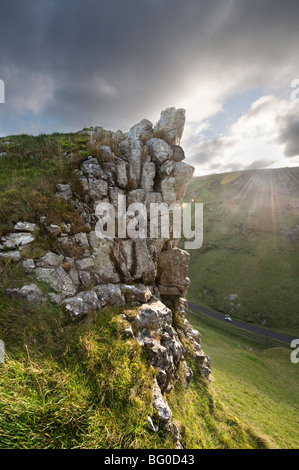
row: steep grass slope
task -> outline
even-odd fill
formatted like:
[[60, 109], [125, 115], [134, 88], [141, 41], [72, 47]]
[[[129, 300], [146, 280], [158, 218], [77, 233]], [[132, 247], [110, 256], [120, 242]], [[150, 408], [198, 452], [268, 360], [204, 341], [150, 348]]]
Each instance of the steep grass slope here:
[[[174, 444], [159, 422], [158, 416], [154, 416], [155, 423], [159, 426], [159, 432], [153, 433], [147, 428], [147, 417], [152, 415], [152, 382], [156, 371], [150, 366], [145, 354], [135, 338], [128, 338], [125, 333], [128, 323], [120, 314], [137, 315], [135, 310], [108, 307], [74, 322], [61, 308], [49, 302], [37, 307], [23, 301], [9, 299], [5, 293], [6, 286], [19, 285], [29, 281], [20, 265], [5, 266], [0, 289], [0, 336], [5, 345], [6, 359], [4, 364], [0, 364], [0, 448], [41, 448], [45, 449], [82, 448], [173, 448]], [[194, 377], [189, 389], [185, 390], [185, 381], [178, 375], [175, 388], [167, 397], [173, 410], [175, 422], [181, 434], [181, 440], [185, 448], [266, 448], [269, 442], [253, 430], [249, 424], [244, 425], [235, 419], [234, 415], [223, 407], [211, 388], [198, 373], [196, 364], [192, 363], [190, 345], [185, 341], [186, 357], [194, 372]]]
[[288, 169], [258, 170], [206, 176], [194, 178], [188, 188], [185, 201], [193, 200], [204, 203], [204, 242], [201, 249], [190, 251], [191, 256], [189, 272], [191, 282], [188, 299], [240, 319], [268, 326], [285, 332], [294, 336], [299, 333], [298, 289], [299, 275], [299, 167]]
[[196, 313], [188, 316], [189, 321], [202, 332], [202, 342], [206, 352], [212, 357], [212, 370], [213, 380], [211, 385], [216, 395], [228, 412], [234, 413], [236, 422], [249, 423], [258, 435], [266, 435], [271, 448], [298, 448], [299, 437], [298, 424], [299, 400], [299, 364], [292, 363], [290, 359], [291, 350], [287, 345], [235, 328], [230, 324], [223, 324], [203, 314]]

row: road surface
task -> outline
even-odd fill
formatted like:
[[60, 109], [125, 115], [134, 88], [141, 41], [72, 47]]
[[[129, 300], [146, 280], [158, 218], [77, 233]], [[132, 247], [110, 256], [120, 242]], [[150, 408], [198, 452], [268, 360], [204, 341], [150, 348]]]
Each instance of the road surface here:
[[[196, 310], [218, 320], [222, 321], [243, 329], [277, 340], [290, 344], [292, 340], [297, 338], [288, 335], [279, 333], [272, 330], [267, 329], [243, 322], [238, 320], [232, 319], [232, 322], [227, 322], [224, 318], [224, 316], [220, 314], [210, 310], [204, 307], [202, 307], [191, 302], [188, 302], [189, 308]], [[200, 316], [194, 312], [191, 313]]]

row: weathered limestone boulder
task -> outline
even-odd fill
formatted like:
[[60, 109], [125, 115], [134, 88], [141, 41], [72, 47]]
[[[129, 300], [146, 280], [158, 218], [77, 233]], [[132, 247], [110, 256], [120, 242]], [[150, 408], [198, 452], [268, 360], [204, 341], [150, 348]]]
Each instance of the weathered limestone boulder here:
[[189, 339], [191, 338], [196, 341], [199, 345], [201, 341], [201, 336], [198, 330], [197, 330], [193, 328], [192, 327], [188, 321], [188, 326], [186, 330], [186, 334]]
[[161, 252], [158, 261], [158, 271], [157, 276], [159, 280], [159, 285], [167, 287], [177, 287], [180, 292], [184, 292], [189, 284], [189, 279], [187, 278], [188, 270], [188, 265], [190, 256], [189, 253], [184, 250], [178, 248], [170, 250], [165, 250]]
[[162, 337], [161, 335], [161, 344], [166, 347], [166, 348], [170, 353], [170, 354], [173, 359], [174, 365], [177, 367], [181, 359], [183, 354], [185, 351], [183, 346], [179, 339], [178, 335], [177, 335], [176, 331], [171, 324], [164, 326]]
[[166, 204], [170, 205], [174, 203], [178, 200], [176, 193], [176, 181], [175, 177], [171, 176], [166, 176], [161, 182], [161, 192], [163, 199], [163, 200]]
[[[127, 195], [127, 207], [134, 203], [144, 203], [146, 194], [145, 190], [140, 188], [128, 192]], [[132, 213], [132, 217], [136, 215]]]
[[170, 146], [168, 143], [161, 139], [157, 138], [153, 138], [146, 142], [146, 144], [149, 149], [149, 153], [153, 162], [160, 166], [167, 160], [172, 158], [172, 154], [173, 154], [172, 150]]
[[25, 259], [27, 260], [23, 260], [22, 264], [25, 271], [25, 272], [29, 273], [33, 271], [36, 268], [35, 263], [33, 259]]
[[107, 305], [111, 305], [119, 307], [125, 305], [125, 298], [121, 290], [120, 286], [112, 284], [98, 285], [94, 289], [80, 292], [76, 296], [68, 298], [62, 301], [62, 303], [73, 319], [85, 315], [89, 314], [91, 311], [105, 307]]
[[168, 404], [161, 392], [161, 390], [156, 380], [154, 380], [153, 389], [152, 388], [153, 400], [153, 405], [156, 410], [157, 410], [159, 417], [159, 418], [164, 425], [167, 430], [170, 431], [171, 429], [172, 417], [172, 413]]
[[87, 270], [94, 267], [95, 263], [94, 258], [92, 257], [85, 257], [87, 258], [80, 259], [76, 261], [76, 265], [77, 269], [82, 271]]
[[129, 132], [125, 134], [128, 137], [134, 139], [140, 139], [144, 141], [148, 140], [152, 135], [154, 131], [153, 126], [153, 125], [149, 120], [145, 119], [143, 119], [143, 120], [131, 127]]
[[125, 305], [125, 298], [119, 285], [109, 284], [95, 286], [94, 290], [97, 295], [98, 299], [98, 308], [102, 308], [106, 305], [110, 305], [119, 307]]
[[152, 420], [150, 416], [148, 416], [147, 421], [147, 425], [149, 430], [153, 432], [157, 432], [159, 429], [160, 428], [156, 425], [154, 425]]
[[78, 293], [75, 297], [71, 297], [66, 299], [62, 302], [66, 309], [69, 313], [72, 319], [85, 315], [98, 308], [98, 298], [96, 294], [93, 290]]
[[101, 199], [108, 194], [108, 185], [107, 181], [95, 178], [87, 178], [87, 187], [88, 187], [87, 191], [91, 198], [96, 200], [100, 200]]
[[150, 215], [150, 204], [155, 204], [153, 203], [159, 204], [163, 202], [163, 199], [161, 194], [159, 194], [161, 193], [156, 191], [154, 192], [146, 192], [145, 194], [144, 203], [146, 207], [148, 214], [148, 219]]
[[21, 260], [21, 253], [18, 251], [9, 251], [5, 252], [0, 252], [0, 260], [3, 259], [11, 260], [13, 262], [17, 262]]
[[56, 194], [57, 196], [62, 198], [63, 199], [68, 200], [72, 199], [73, 196], [70, 184], [57, 184], [56, 187]]
[[136, 139], [131, 140], [130, 152], [128, 156], [129, 162], [128, 174], [129, 172], [129, 181], [133, 189], [140, 187], [140, 182], [142, 167], [142, 165], [147, 155], [147, 149], [140, 140]]
[[161, 132], [165, 136], [165, 140], [171, 145], [179, 145], [183, 133], [185, 122], [186, 117], [186, 113], [184, 109], [178, 109], [171, 107], [161, 112], [160, 118], [154, 129], [156, 133], [157, 132]]
[[142, 280], [145, 285], [152, 285], [154, 282], [156, 274], [156, 271], [154, 263], [148, 251], [147, 244], [145, 239], [134, 239], [135, 255], [135, 269], [133, 279], [137, 281]]
[[176, 146], [173, 146], [173, 159], [175, 162], [179, 162], [185, 159], [185, 155], [184, 151], [182, 147], [178, 145], [174, 145]]
[[[138, 341], [147, 351], [148, 358], [151, 365], [158, 370], [157, 379], [159, 385], [162, 390], [170, 389], [172, 387], [171, 382], [174, 381], [176, 372], [185, 350], [179, 339], [177, 334], [173, 327], [168, 323], [158, 330], [152, 330], [147, 328], [143, 328], [138, 335]], [[160, 332], [160, 337], [156, 334]]]
[[184, 372], [185, 380], [185, 386], [187, 389], [192, 379], [194, 374], [193, 373], [192, 369], [187, 365], [186, 361], [183, 361], [182, 363], [182, 367], [185, 373]]
[[184, 196], [186, 189], [192, 178], [195, 169], [191, 166], [186, 164], [183, 162], [176, 162], [175, 165], [174, 173], [175, 179], [175, 189], [178, 201], [179, 200], [181, 200]]
[[[99, 149], [103, 163], [111, 163], [113, 164], [115, 158], [115, 154], [112, 152], [111, 148], [107, 145], [103, 146], [100, 146]], [[104, 165], [102, 166], [107, 168], [109, 168]], [[107, 173], [106, 174], [108, 177]]]
[[141, 188], [145, 190], [146, 191], [151, 192], [153, 191], [155, 175], [156, 175], [156, 167], [154, 163], [150, 161], [150, 157], [148, 156], [145, 161], [142, 168], [141, 184]]
[[159, 175], [161, 179], [172, 174], [173, 174], [175, 167], [175, 162], [174, 162], [171, 160], [166, 160], [163, 164], [159, 169]]
[[129, 325], [126, 329], [125, 327], [124, 334], [128, 337], [135, 338], [134, 332], [133, 331], [131, 325]]
[[43, 294], [40, 288], [35, 284], [30, 284], [28, 285], [24, 285], [23, 287], [19, 288], [6, 289], [6, 293], [12, 298], [22, 298], [36, 306], [38, 306], [42, 304], [42, 303], [46, 301], [46, 297]]
[[66, 297], [71, 296], [75, 294], [77, 289], [73, 282], [71, 278], [65, 271], [61, 266], [55, 268], [53, 267], [49, 268], [45, 267], [37, 267], [35, 271], [36, 278], [40, 281], [48, 284], [57, 294], [61, 294], [62, 299]]
[[14, 230], [20, 232], [33, 232], [37, 229], [37, 225], [33, 223], [27, 222], [19, 222], [14, 225]]
[[62, 255], [58, 255], [52, 252], [48, 252], [45, 256], [41, 258], [36, 261], [36, 266], [39, 267], [57, 267], [62, 265], [64, 258], [64, 256]]
[[127, 285], [125, 284], [121, 286], [122, 293], [124, 294], [126, 302], [126, 304], [130, 305], [134, 305], [142, 303], [146, 303], [151, 299], [152, 295], [152, 293], [149, 288], [140, 283], [141, 284], [133, 285]]
[[103, 284], [108, 283], [117, 283], [121, 280], [116, 270], [113, 261], [112, 254], [113, 240], [99, 239], [93, 230], [88, 235], [89, 243], [92, 249], [92, 253], [94, 260], [94, 265], [92, 269], [92, 272], [96, 273], [98, 277], [102, 282]]
[[88, 178], [93, 179], [97, 179], [106, 180], [107, 178], [106, 174], [104, 172], [99, 164], [98, 160], [94, 157], [90, 156], [88, 159], [81, 164], [81, 170], [83, 174], [84, 175]]
[[19, 233], [11, 233], [6, 235], [1, 238], [1, 242], [4, 247], [11, 249], [15, 249], [15, 248], [23, 246], [33, 242], [35, 238], [34, 237], [31, 233], [25, 232], [21, 232]]
[[87, 249], [89, 248], [89, 244], [87, 236], [87, 234], [83, 232], [79, 232], [81, 233], [77, 233], [74, 235], [74, 239], [77, 245], [77, 246], [86, 248]]
[[171, 310], [166, 307], [161, 301], [154, 301], [150, 303], [142, 305], [139, 310], [136, 319], [137, 326], [141, 331], [143, 328], [152, 329], [158, 329], [172, 322], [172, 315]]
[[118, 157], [115, 161], [116, 177], [117, 186], [122, 189], [126, 188], [128, 183], [127, 170], [127, 163], [123, 160], [119, 158]]
[[117, 215], [118, 207], [118, 197], [126, 194], [124, 190], [116, 187], [110, 187], [109, 190], [109, 201], [114, 207]]
[[180, 296], [181, 294], [181, 293], [177, 287], [173, 286], [168, 286], [159, 285], [158, 288], [162, 296]]
[[[126, 256], [123, 248], [126, 247], [128, 241], [125, 241], [121, 244], [114, 240], [112, 251], [112, 256], [115, 262], [115, 264], [118, 268], [118, 274], [122, 282], [129, 282], [132, 280], [131, 271], [133, 265], [132, 250], [129, 256]], [[133, 245], [128, 245], [131, 246]]]
[[49, 224], [51, 225], [46, 225], [46, 227], [45, 227], [49, 234], [50, 234], [55, 237], [61, 233], [61, 229], [58, 225], [54, 224]]

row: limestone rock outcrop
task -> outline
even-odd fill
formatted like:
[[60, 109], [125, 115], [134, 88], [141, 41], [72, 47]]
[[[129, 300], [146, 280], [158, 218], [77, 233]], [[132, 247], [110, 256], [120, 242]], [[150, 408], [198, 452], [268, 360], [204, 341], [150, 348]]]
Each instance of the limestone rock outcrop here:
[[[191, 327], [185, 317], [186, 302], [184, 298], [189, 284], [188, 271], [189, 253], [177, 247], [179, 240], [170, 238], [151, 238], [149, 218], [150, 203], [180, 204], [195, 169], [182, 161], [186, 157], [180, 144], [185, 122], [185, 109], [168, 108], [163, 111], [156, 125], [145, 119], [134, 126], [126, 133], [105, 131], [101, 128], [93, 128], [93, 152], [74, 171], [81, 187], [80, 192], [68, 181], [58, 182], [56, 186], [56, 196], [66, 201], [80, 216], [85, 229], [76, 230], [70, 221], [56, 225], [44, 215], [39, 217], [35, 224], [20, 220], [14, 227], [15, 232], [4, 235], [0, 242], [0, 258], [8, 258], [16, 262], [20, 261], [23, 247], [33, 244], [40, 228], [56, 240], [56, 250], [47, 252], [41, 257], [22, 258], [24, 270], [35, 280], [48, 284], [50, 300], [64, 307], [73, 320], [109, 305], [120, 307], [127, 305], [140, 306], [136, 318], [127, 326], [126, 333], [128, 337], [135, 338], [146, 351], [150, 364], [157, 372], [153, 387], [153, 406], [159, 417], [158, 425], [150, 419], [149, 426], [155, 431], [160, 424], [175, 437], [176, 446], [180, 447], [179, 434], [172, 420], [172, 413], [163, 394], [172, 390], [179, 368], [183, 373], [187, 388], [194, 374], [185, 362], [183, 338], [193, 345], [195, 359], [202, 374], [207, 378], [210, 372], [210, 360], [201, 349], [199, 333]], [[37, 285], [32, 283], [21, 288], [11, 289], [7, 292], [11, 297], [24, 298], [38, 306], [44, 300], [44, 296]], [[105, 204], [110, 203], [109, 209], [115, 229], [115, 233], [99, 236], [97, 228], [102, 216], [99, 210], [99, 203]], [[172, 308], [177, 311], [183, 326], [180, 330], [175, 329]], [[142, 223], [137, 217], [141, 209], [136, 204], [142, 203], [147, 211]]]

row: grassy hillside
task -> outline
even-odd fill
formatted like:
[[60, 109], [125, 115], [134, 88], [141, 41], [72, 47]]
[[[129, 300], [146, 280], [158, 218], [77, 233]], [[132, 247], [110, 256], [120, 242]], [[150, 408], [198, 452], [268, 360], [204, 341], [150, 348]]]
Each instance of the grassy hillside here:
[[[39, 308], [20, 300], [8, 298], [4, 291], [9, 287], [18, 287], [33, 281], [22, 269], [22, 263], [11, 264], [2, 259], [0, 273], [0, 339], [5, 342], [6, 361], [0, 365], [0, 448], [171, 448], [175, 445], [162, 429], [156, 434], [147, 429], [147, 417], [153, 414], [151, 389], [154, 371], [149, 365], [145, 354], [135, 339], [126, 337], [123, 330], [129, 325], [119, 314], [134, 315], [136, 311], [112, 308], [94, 312], [87, 317], [75, 322], [71, 321], [63, 309], [47, 301]], [[52, 223], [70, 222], [80, 231], [85, 229], [80, 216], [66, 201], [55, 198], [55, 184], [70, 181], [73, 190], [80, 193], [80, 185], [73, 171], [92, 151], [87, 134], [55, 134], [48, 136], [12, 136], [0, 139], [0, 232], [4, 234], [12, 230], [15, 223], [21, 220], [35, 222], [40, 215], [48, 214]], [[187, 448], [266, 448], [270, 443], [247, 423], [243, 424], [220, 402], [211, 386], [203, 380], [192, 360], [190, 347], [185, 340], [186, 359], [194, 371], [194, 378], [187, 391], [179, 374], [175, 388], [168, 396], [183, 445]], [[22, 249], [22, 256], [43, 256], [48, 249], [56, 250], [55, 238], [40, 230], [33, 248]], [[46, 286], [39, 284], [46, 291]]]
[[[111, 307], [95, 312], [87, 317], [75, 322], [59, 307], [48, 302], [41, 307], [34, 307], [19, 300], [9, 300], [5, 293], [5, 287], [13, 285], [22, 285], [29, 280], [19, 265], [9, 265], [5, 268], [0, 288], [0, 337], [5, 342], [6, 364], [0, 364], [0, 448], [129, 448], [173, 448], [174, 444], [161, 427], [159, 433], [153, 433], [147, 429], [147, 417], [153, 415], [151, 387], [155, 372], [147, 361], [145, 353], [135, 339], [126, 337], [124, 331], [129, 323], [119, 314], [134, 315], [137, 311]], [[187, 359], [194, 371], [194, 378], [187, 391], [179, 374], [175, 389], [167, 396], [185, 448], [266, 448], [270, 443], [247, 423], [241, 423], [234, 414], [223, 406], [211, 387], [200, 376], [188, 350], [188, 345], [185, 341]]]
[[187, 317], [191, 323], [201, 331], [204, 350], [212, 357], [212, 389], [227, 411], [234, 414], [236, 422], [249, 423], [258, 435], [266, 436], [271, 448], [298, 448], [299, 435], [298, 424], [299, 400], [299, 364], [293, 364], [290, 360], [291, 349], [283, 344], [239, 329], [230, 324], [224, 324], [202, 314], [191, 314]]
[[289, 169], [259, 170], [213, 175], [193, 178], [186, 194], [185, 201], [193, 200], [204, 203], [204, 243], [202, 249], [190, 251], [191, 257], [189, 273], [191, 284], [189, 291], [189, 299], [240, 319], [266, 325], [271, 328], [280, 330], [295, 336], [299, 334], [298, 288], [299, 272], [299, 167]]

